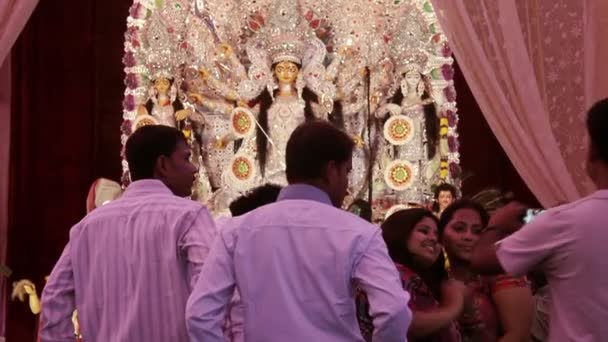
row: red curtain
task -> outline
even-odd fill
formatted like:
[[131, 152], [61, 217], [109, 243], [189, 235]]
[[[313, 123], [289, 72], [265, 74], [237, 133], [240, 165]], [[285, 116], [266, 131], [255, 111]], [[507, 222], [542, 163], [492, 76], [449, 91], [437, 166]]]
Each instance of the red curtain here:
[[[63, 1], [41, 0], [15, 46], [12, 55], [13, 70], [10, 203], [8, 261], [15, 274], [11, 281], [23, 278], [33, 279], [40, 293], [44, 283], [44, 276], [48, 275], [67, 240], [69, 228], [84, 216], [87, 191], [93, 180], [100, 177], [119, 179], [121, 169], [119, 156], [120, 146], [121, 103], [124, 89], [122, 65], [123, 37], [130, 0]], [[465, 172], [474, 173], [464, 184], [464, 194], [472, 194], [486, 186], [493, 185], [514, 191], [519, 197], [529, 201], [535, 201], [513, 168], [491, 132], [458, 69], [455, 78], [459, 102], [462, 167]], [[23, 342], [34, 341], [36, 319], [28, 310], [27, 304], [16, 302], [9, 305], [7, 332], [7, 342]]]
[[[11, 175], [10, 192], [8, 262], [14, 273], [11, 281], [26, 278], [33, 279], [40, 294], [44, 281], [44, 276], [49, 274], [67, 240], [69, 228], [84, 216], [87, 191], [93, 180], [101, 176], [119, 180], [121, 170], [120, 161], [120, 146], [121, 102], [124, 89], [122, 67], [123, 39], [130, 0], [125, 0], [63, 1], [41, 0], [13, 49], [12, 60]], [[29, 312], [27, 303], [13, 302], [8, 306], [7, 342], [34, 342], [36, 318]]]

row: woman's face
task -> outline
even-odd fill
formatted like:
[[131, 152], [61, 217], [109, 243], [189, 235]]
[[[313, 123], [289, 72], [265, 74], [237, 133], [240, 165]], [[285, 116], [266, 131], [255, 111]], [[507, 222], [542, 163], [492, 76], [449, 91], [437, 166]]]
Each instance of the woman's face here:
[[479, 238], [483, 228], [481, 217], [479, 213], [473, 209], [463, 208], [455, 212], [452, 218], [448, 223], [444, 230], [442, 243], [445, 248], [449, 258], [453, 258], [469, 262], [472, 256], [473, 249]]
[[170, 81], [167, 79], [162, 77], [157, 79], [156, 79], [154, 83], [154, 87], [155, 87], [159, 94], [167, 94], [170, 86]]
[[414, 261], [425, 268], [430, 267], [437, 259], [441, 250], [441, 247], [438, 242], [438, 230], [436, 222], [429, 217], [425, 217], [417, 223], [414, 227], [408, 238], [406, 245], [407, 248], [414, 258]]
[[418, 85], [421, 80], [421, 74], [415, 71], [408, 71], [404, 76], [401, 82], [401, 90], [404, 95], [414, 91], [416, 90]]
[[296, 79], [298, 74], [299, 68], [295, 63], [286, 61], [276, 64], [274, 71], [277, 78], [280, 84], [292, 84]]

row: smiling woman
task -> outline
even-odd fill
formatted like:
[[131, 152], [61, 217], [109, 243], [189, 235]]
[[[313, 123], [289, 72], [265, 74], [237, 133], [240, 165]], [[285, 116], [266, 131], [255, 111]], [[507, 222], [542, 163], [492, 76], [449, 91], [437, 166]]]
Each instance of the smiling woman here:
[[532, 297], [530, 288], [525, 278], [515, 278], [508, 275], [503, 275], [496, 277], [483, 277], [469, 269], [473, 250], [488, 222], [488, 215], [482, 206], [476, 202], [464, 199], [456, 201], [445, 209], [439, 221], [440, 241], [444, 246], [450, 265], [449, 278], [464, 282], [471, 293], [472, 299], [465, 307], [458, 320], [461, 330], [463, 341], [517, 341], [526, 340], [529, 336], [532, 319]]
[[[413, 320], [408, 332], [408, 337], [410, 341], [422, 340], [426, 341], [447, 342], [460, 341], [459, 335], [454, 322], [462, 309], [464, 294], [464, 284], [450, 283], [440, 284], [447, 277], [443, 267], [444, 261], [438, 241], [438, 221], [432, 212], [425, 209], [417, 208], [398, 211], [388, 217], [382, 225], [382, 234], [387, 246], [390, 257], [395, 263], [401, 277], [403, 289], [411, 295], [409, 306], [413, 313]], [[369, 306], [364, 293], [358, 292], [357, 301], [358, 316], [362, 333], [366, 340], [371, 341], [373, 333], [373, 325], [368, 312]]]

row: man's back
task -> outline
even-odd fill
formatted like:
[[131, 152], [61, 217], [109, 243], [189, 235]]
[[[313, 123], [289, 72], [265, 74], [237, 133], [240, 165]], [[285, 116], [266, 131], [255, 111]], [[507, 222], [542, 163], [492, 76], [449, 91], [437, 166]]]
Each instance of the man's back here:
[[[70, 241], [61, 257], [71, 264], [76, 301], [83, 339], [93, 341], [188, 341], [184, 319], [185, 304], [215, 234], [213, 223], [205, 208], [196, 202], [176, 197], [159, 181], [147, 180], [133, 183], [121, 198], [95, 210], [70, 231]], [[47, 314], [51, 324], [59, 318], [60, 310], [54, 312], [52, 306]], [[58, 293], [52, 286], [43, 295], [52, 297]], [[69, 274], [67, 269], [60, 274]], [[52, 284], [60, 284], [61, 280]]]
[[608, 296], [605, 291], [608, 286], [608, 261], [605, 257], [605, 252], [608, 245], [608, 217], [605, 213], [608, 209], [608, 190], [602, 190], [576, 202], [552, 209], [539, 216], [531, 223], [512, 236], [502, 242], [497, 254], [507, 270], [516, 272], [524, 266], [538, 264], [538, 268], [542, 270], [547, 278], [551, 295], [552, 307], [550, 317], [550, 341], [602, 341], [608, 339], [608, 327], [605, 323], [605, 319], [608, 315]]
[[[401, 289], [394, 266], [388, 257], [379, 229], [351, 214], [316, 201], [289, 199], [263, 207], [247, 215], [233, 219], [220, 233], [228, 254], [233, 256], [234, 274], [244, 307], [244, 333], [246, 341], [362, 341], [356, 318], [353, 287], [359, 283], [375, 294], [379, 291], [383, 292], [381, 296], [374, 296], [376, 312], [380, 314], [377, 322], [381, 325], [379, 335], [404, 337], [408, 326], [407, 294]], [[212, 283], [218, 279], [210, 277], [207, 282]], [[195, 338], [203, 338], [208, 335], [200, 334]]]
[[[362, 340], [356, 329], [357, 324], [352, 290], [351, 279], [355, 264], [369, 243], [374, 231], [355, 216], [340, 212], [328, 206], [310, 201], [288, 200], [264, 207], [234, 224], [239, 226], [223, 236], [227, 239], [234, 238], [234, 260], [237, 283], [245, 286], [239, 286], [245, 309], [245, 337], [254, 336], [256, 341], [285, 340], [296, 331], [303, 333], [308, 331], [319, 340], [327, 341], [336, 340], [353, 341]], [[340, 335], [344, 339], [334, 339]]]
[[550, 319], [551, 341], [599, 341], [608, 339], [608, 327], [605, 323], [605, 319], [608, 315], [608, 295], [605, 291], [608, 287], [608, 261], [605, 256], [608, 240], [608, 215], [608, 191], [604, 190], [571, 204], [558, 208], [554, 219], [558, 223], [555, 228], [558, 232], [554, 238], [556, 246], [554, 253], [543, 265], [550, 289], [554, 314]]

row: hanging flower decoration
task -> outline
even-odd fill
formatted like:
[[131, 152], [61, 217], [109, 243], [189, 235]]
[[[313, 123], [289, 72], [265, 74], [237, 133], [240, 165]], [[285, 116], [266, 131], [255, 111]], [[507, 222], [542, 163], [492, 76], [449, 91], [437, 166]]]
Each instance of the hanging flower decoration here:
[[404, 115], [394, 115], [387, 120], [384, 125], [384, 136], [391, 144], [396, 145], [404, 145], [411, 141], [414, 136], [414, 128], [415, 126], [412, 120], [408, 117]]
[[409, 161], [403, 160], [393, 160], [387, 167], [385, 171], [384, 178], [387, 185], [392, 189], [398, 191], [402, 191], [408, 189], [412, 184], [415, 178], [413, 165]]
[[255, 119], [253, 113], [249, 110], [243, 107], [236, 107], [231, 114], [231, 123], [233, 131], [236, 137], [240, 139], [252, 136], [255, 131]]

